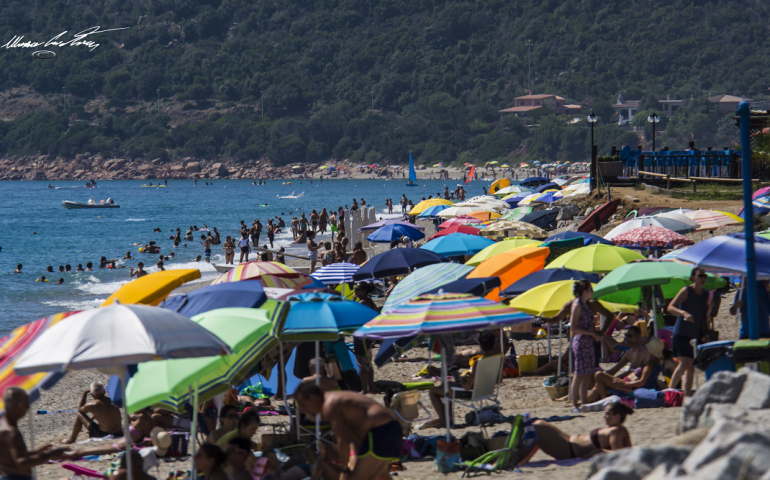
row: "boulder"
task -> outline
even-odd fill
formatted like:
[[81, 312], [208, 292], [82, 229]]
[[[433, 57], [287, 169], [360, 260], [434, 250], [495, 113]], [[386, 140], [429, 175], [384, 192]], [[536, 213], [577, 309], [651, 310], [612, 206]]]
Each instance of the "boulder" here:
[[[642, 446], [614, 451], [595, 458], [589, 467], [589, 475], [594, 475], [603, 469], [613, 469], [622, 468], [625, 473], [625, 466], [633, 466], [634, 473], [632, 477], [630, 473], [627, 478], [640, 479], [658, 466], [666, 464], [675, 465], [681, 464], [690, 453], [693, 448], [685, 446], [665, 445], [658, 445], [654, 446]], [[600, 478], [608, 480], [615, 477], [599, 477], [591, 476], [592, 480]]]
[[200, 172], [200, 164], [197, 162], [188, 162], [185, 167], [185, 171], [188, 173], [196, 173]]
[[211, 170], [213, 176], [218, 176], [223, 177], [228, 175], [229, 173], [228, 168], [222, 163], [216, 163], [212, 165]]
[[718, 372], [712, 376], [710, 380], [698, 390], [695, 395], [686, 400], [682, 410], [682, 417], [680, 426], [682, 433], [697, 427], [698, 427], [698, 420], [708, 403], [735, 403], [740, 395], [747, 377], [745, 369], [741, 369], [740, 373], [724, 371]]
[[[691, 453], [681, 465], [690, 475], [697, 471], [711, 478], [738, 478], [738, 472], [745, 459], [753, 473], [748, 475], [748, 478], [755, 478], [770, 469], [770, 433], [764, 424], [746, 423], [740, 421], [720, 420], [713, 426], [706, 439], [693, 449]], [[719, 468], [723, 472], [733, 472], [730, 476], [712, 476], [716, 461], [720, 461]], [[733, 469], [735, 463], [724, 459], [734, 456], [743, 459], [738, 462], [737, 469]]]
[[180, 165], [175, 165], [171, 167], [170, 168], [171, 172], [179, 173], [184, 171], [184, 166]]
[[744, 368], [740, 371], [746, 370], [747, 377], [741, 393], [736, 402], [736, 406], [746, 409], [753, 410], [765, 409], [770, 408], [770, 376]]
[[138, 167], [139, 170], [143, 172], [150, 171], [154, 169], [154, 167], [152, 164], [144, 163]]
[[109, 169], [111, 171], [116, 171], [120, 170], [126, 166], [127, 162], [127, 160], [123, 159], [117, 159], [111, 163]]

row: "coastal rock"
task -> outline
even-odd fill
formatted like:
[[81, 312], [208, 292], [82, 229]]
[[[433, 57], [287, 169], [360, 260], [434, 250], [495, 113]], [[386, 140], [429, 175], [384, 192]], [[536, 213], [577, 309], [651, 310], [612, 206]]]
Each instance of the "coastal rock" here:
[[185, 165], [185, 172], [190, 173], [199, 173], [200, 171], [200, 164], [197, 162], [190, 162]]
[[154, 166], [151, 164], [146, 164], [146, 163], [139, 166], [138, 169], [143, 172], [146, 172], [154, 169]]
[[736, 406], [751, 410], [765, 409], [770, 408], [770, 376], [747, 369], [747, 375], [745, 383], [739, 397], [736, 402]]
[[[634, 466], [635, 476], [621, 477], [617, 478], [633, 478], [640, 479], [659, 465], [665, 464], [676, 465], [681, 464], [690, 453], [693, 448], [685, 446], [662, 445], [643, 446], [619, 450], [596, 457], [592, 462], [589, 468], [589, 474], [594, 475], [604, 469], [614, 469], [621, 468], [625, 471], [626, 466]], [[590, 480], [596, 480], [600, 478], [616, 478], [614, 477], [598, 477], [592, 476]]]
[[[757, 477], [766, 471], [770, 469], [770, 433], [764, 424], [749, 423], [727, 420], [720, 420], [714, 426], [705, 440], [697, 446], [682, 464], [683, 468], [690, 473], [703, 471], [707, 478], [737, 478], [742, 463], [748, 462], [752, 473], [748, 474], [748, 478]], [[720, 470], [724, 473], [732, 473], [727, 476], [718, 475], [713, 477], [715, 470]], [[718, 469], [714, 468], [717, 462], [721, 462]], [[739, 460], [727, 460], [736, 456]]]
[[184, 166], [180, 165], [175, 165], [171, 167], [170, 166], [170, 171], [174, 173], [179, 173], [184, 171]]
[[747, 377], [746, 373], [747, 369], [741, 369], [740, 373], [723, 371], [715, 373], [709, 381], [699, 389], [694, 396], [686, 400], [682, 410], [681, 431], [685, 432], [694, 428], [698, 427], [698, 420], [708, 403], [735, 403], [740, 395]]
[[228, 175], [229, 173], [227, 166], [226, 166], [222, 163], [216, 163], [212, 165], [211, 169], [212, 175], [217, 176], [223, 177]]

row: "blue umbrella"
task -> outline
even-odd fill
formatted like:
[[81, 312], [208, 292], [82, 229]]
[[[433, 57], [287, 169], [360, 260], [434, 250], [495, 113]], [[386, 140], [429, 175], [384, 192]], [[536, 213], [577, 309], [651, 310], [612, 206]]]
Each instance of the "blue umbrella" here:
[[184, 294], [171, 296], [159, 305], [162, 308], [172, 310], [189, 318], [214, 309], [235, 307], [258, 308], [268, 299], [260, 282], [256, 281], [245, 281], [243, 282], [232, 282], [206, 286]]
[[442, 262], [450, 262], [443, 255], [417, 248], [394, 248], [378, 255], [368, 260], [353, 276], [353, 281], [358, 281], [366, 279], [386, 278], [391, 276], [408, 274], [414, 269]]
[[354, 274], [360, 269], [360, 266], [356, 264], [345, 262], [340, 262], [325, 266], [311, 274], [311, 277], [325, 285], [336, 285], [344, 283], [352, 282]]
[[458, 233], [455, 233], [437, 238], [426, 243], [420, 248], [448, 257], [466, 255], [471, 255], [477, 253], [495, 242], [481, 236]]
[[560, 200], [564, 198], [564, 196], [562, 195], [555, 195], [556, 192], [551, 192], [549, 193], [544, 195], [537, 198], [534, 202], [545, 203], [553, 203]]
[[444, 210], [448, 208], [455, 206], [453, 205], [435, 205], [437, 206], [430, 207], [426, 209], [417, 216], [417, 218], [437, 218], [439, 213]]
[[545, 242], [563, 240], [581, 237], [584, 238], [584, 245], [601, 244], [613, 245], [614, 243], [599, 236], [588, 233], [582, 232], [571, 231], [567, 231], [552, 236], [545, 240]]
[[[745, 239], [738, 238], [731, 236], [723, 235], [704, 240], [688, 248], [677, 257], [678, 260], [692, 263], [710, 270], [716, 269], [746, 275], [746, 262]], [[770, 278], [770, 244], [756, 243], [755, 247], [757, 276], [765, 279]]]
[[389, 243], [394, 240], [399, 239], [405, 236], [413, 240], [418, 240], [424, 238], [426, 235], [416, 228], [408, 226], [395, 224], [392, 224], [381, 227], [368, 236], [367, 238], [370, 242], [383, 243]]
[[544, 177], [529, 177], [518, 184], [531, 188], [536, 187], [540, 185], [549, 183], [550, 180]]
[[538, 193], [543, 192], [546, 190], [554, 189], [559, 190], [561, 190], [561, 188], [558, 184], [551, 182], [552, 183], [547, 183], [539, 186], [534, 189], [534, 193]]
[[388, 220], [383, 220], [370, 224], [358, 229], [358, 232], [373, 231], [385, 226], [390, 225], [400, 225], [409, 227], [417, 229], [423, 231], [424, 227], [407, 222], [395, 219], [386, 219]]
[[[763, 196], [752, 200], [752, 206], [753, 214], [764, 215], [770, 213], [770, 196]], [[742, 211], [739, 216], [742, 218], [745, 218], [745, 211]]]
[[459, 279], [428, 291], [424, 293], [466, 293], [481, 297], [484, 296], [495, 288], [500, 287], [501, 282], [499, 277], [480, 277], [476, 278], [471, 278]]
[[504, 201], [509, 204], [511, 208], [515, 208], [518, 204], [518, 203], [531, 194], [532, 193], [523, 193], [513, 197], [505, 199]]
[[291, 307], [283, 328], [279, 336], [281, 341], [308, 341], [337, 340], [341, 332], [356, 330], [378, 315], [377, 311], [359, 303], [342, 299], [339, 295], [327, 293], [302, 293], [288, 297]]
[[409, 336], [393, 338], [388, 338], [383, 340], [374, 359], [375, 364], [379, 369], [396, 356], [401, 355], [405, 352], [423, 343], [428, 336], [422, 335], [416, 335], [414, 336]]
[[544, 284], [549, 283], [566, 280], [588, 280], [592, 283], [599, 283], [600, 277], [594, 274], [570, 269], [563, 268], [546, 269], [535, 272], [528, 275], [515, 282], [502, 291], [502, 297], [511, 298], [522, 294], [531, 289]]

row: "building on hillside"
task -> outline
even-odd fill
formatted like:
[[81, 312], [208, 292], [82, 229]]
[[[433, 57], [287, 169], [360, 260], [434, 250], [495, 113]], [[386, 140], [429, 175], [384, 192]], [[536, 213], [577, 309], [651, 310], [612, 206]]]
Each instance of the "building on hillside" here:
[[627, 100], [626, 101], [621, 91], [617, 98], [617, 103], [611, 106], [616, 110], [618, 125], [624, 125], [630, 123], [634, 116], [635, 116], [639, 109], [640, 100]]
[[746, 98], [742, 98], [737, 96], [732, 95], [722, 94], [723, 95], [710, 96], [707, 98], [709, 102], [719, 105], [725, 113], [732, 112], [736, 111], [740, 102], [744, 100], [751, 102], [751, 100]]
[[676, 111], [683, 106], [685, 100], [670, 99], [670, 95], [667, 95], [666, 100], [659, 100], [662, 106], [662, 112], [669, 117], [673, 116]]
[[514, 98], [514, 107], [498, 111], [500, 115], [513, 114], [520, 117], [525, 117], [534, 111], [545, 107], [549, 108], [558, 115], [575, 113], [579, 113], [581, 109], [580, 105], [565, 104], [564, 98], [554, 94], [543, 94], [539, 95], [527, 95]]

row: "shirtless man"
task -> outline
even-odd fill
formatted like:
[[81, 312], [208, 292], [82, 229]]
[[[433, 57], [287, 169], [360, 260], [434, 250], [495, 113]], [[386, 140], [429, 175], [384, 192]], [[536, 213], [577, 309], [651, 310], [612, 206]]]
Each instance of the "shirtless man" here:
[[[624, 342], [628, 349], [616, 364], [610, 369], [606, 371], [607, 374], [614, 375], [627, 365], [633, 370], [644, 366], [650, 360], [650, 352], [640, 343], [641, 337], [641, 331], [639, 327], [631, 326], [626, 330]], [[606, 335], [601, 338], [604, 345], [604, 338], [612, 338]], [[619, 344], [615, 342], [617, 346]]]
[[13, 271], [13, 273], [22, 273], [22, 265], [20, 262], [17, 266], [16, 270]]
[[[61, 440], [61, 444], [71, 444], [75, 442], [82, 428], [86, 427], [90, 438], [100, 438], [111, 435], [117, 438], [123, 436], [121, 413], [119, 408], [114, 405], [106, 394], [104, 386], [98, 382], [93, 382], [89, 389], [85, 390], [81, 397], [71, 435], [67, 438]], [[86, 404], [86, 401], [89, 393], [92, 397], [92, 401]]]
[[302, 383], [295, 392], [294, 397], [303, 412], [311, 416], [321, 413], [324, 419], [329, 421], [337, 437], [337, 450], [341, 459], [350, 459], [351, 444], [355, 445], [357, 457], [352, 471], [349, 467], [342, 471], [341, 480], [375, 480], [381, 475], [386, 476], [388, 462], [397, 460], [400, 456], [402, 430], [394, 412], [364, 395], [348, 391], [325, 392], [314, 384]]
[[353, 249], [353, 253], [351, 257], [350, 262], [358, 265], [362, 265], [367, 260], [366, 253], [363, 249], [362, 242], [356, 242]]
[[[145, 472], [143, 467], [144, 459], [138, 451], [133, 450], [130, 452], [131, 458], [131, 480], [156, 480], [156, 477], [149, 475]], [[109, 478], [112, 480], [126, 480], [129, 478], [128, 473], [127, 460], [124, 454], [120, 459], [120, 466]]]
[[132, 279], [135, 275], [138, 278], [145, 276], [148, 273], [144, 270], [144, 266], [143, 262], [138, 262], [137, 269], [135, 272], [132, 266], [130, 269], [130, 276]]
[[[153, 411], [151, 407], [147, 407], [130, 415], [130, 423], [129, 432], [133, 445], [136, 445], [146, 437], [150, 437], [150, 433], [155, 425], [152, 418]], [[76, 450], [76, 458], [92, 455], [106, 455], [120, 452], [125, 450], [125, 438], [121, 438], [111, 445], [106, 445]]]
[[200, 243], [204, 246], [204, 250], [205, 258], [207, 263], [210, 263], [211, 250], [211, 246], [212, 242], [211, 237], [206, 237], [205, 235], [201, 235], [201, 240], [203, 240], [202, 242], [198, 242]]
[[28, 452], [23, 436], [18, 427], [18, 422], [27, 412], [29, 408], [29, 397], [23, 389], [16, 387], [8, 387], [3, 394], [3, 399], [5, 406], [5, 414], [0, 420], [0, 475], [0, 480], [32, 480], [32, 467], [48, 463], [49, 460], [66, 458], [66, 448], [55, 449], [49, 444]]
[[309, 361], [309, 369], [312, 374], [301, 381], [304, 383], [316, 384], [316, 378], [319, 377], [319, 387], [325, 392], [337, 391], [341, 389], [341, 385], [335, 378], [324, 375], [317, 375], [318, 370], [316, 367], [316, 362], [314, 358]]

